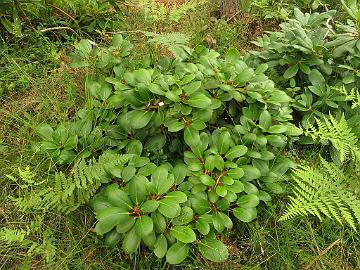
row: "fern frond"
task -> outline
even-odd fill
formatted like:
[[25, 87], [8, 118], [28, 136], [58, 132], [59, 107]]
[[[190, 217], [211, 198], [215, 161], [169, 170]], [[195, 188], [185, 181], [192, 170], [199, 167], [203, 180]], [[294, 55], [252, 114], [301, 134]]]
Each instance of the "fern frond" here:
[[122, 155], [111, 152], [105, 152], [97, 161], [94, 159], [86, 163], [83, 159], [77, 165], [76, 163], [71, 171], [70, 175], [66, 175], [62, 172], [59, 172], [54, 175], [52, 187], [46, 187], [35, 192], [31, 192], [28, 196], [14, 199], [16, 205], [20, 210], [25, 211], [33, 208], [38, 209], [56, 209], [62, 212], [68, 213], [76, 209], [90, 200], [102, 184], [109, 181], [111, 177], [109, 171], [116, 166], [123, 165], [129, 161], [130, 155]]
[[305, 131], [305, 135], [310, 136], [315, 140], [326, 141], [331, 142], [334, 148], [338, 151], [340, 156], [340, 160], [343, 162], [350, 153], [354, 158], [359, 159], [360, 157], [360, 150], [358, 146], [358, 140], [357, 136], [353, 133], [346, 120], [344, 115], [341, 116], [340, 120], [337, 120], [330, 114], [329, 118], [325, 118], [322, 122], [319, 118], [316, 118], [317, 129], [311, 124]]
[[26, 236], [30, 235], [28, 230], [20, 229], [13, 229], [5, 227], [1, 229], [0, 230], [0, 243], [3, 242], [5, 242], [5, 244], [16, 244], [23, 243], [25, 240]]
[[321, 158], [321, 167], [315, 168], [307, 166], [300, 166], [293, 171], [293, 178], [294, 182], [293, 195], [289, 197], [290, 203], [280, 220], [287, 220], [299, 216], [305, 216], [312, 215], [316, 216], [321, 220], [323, 215], [331, 219], [334, 219], [341, 224], [346, 223], [355, 230], [360, 223], [360, 201], [352, 192], [347, 190], [345, 185], [347, 180], [343, 171], [334, 164], [327, 161]]
[[344, 85], [339, 87], [332, 87], [332, 89], [339, 92], [344, 95], [346, 101], [350, 101], [352, 103], [351, 108], [352, 109], [360, 108], [360, 94], [357, 88], [353, 88], [348, 92]]
[[83, 160], [76, 164], [72, 170], [71, 175], [67, 177], [63, 172], [55, 174], [55, 183], [58, 182], [53, 191], [48, 193], [44, 198], [44, 201], [49, 205], [56, 208], [61, 211], [67, 213], [73, 211], [82, 205], [89, 201], [103, 183], [108, 181], [108, 170], [113, 167], [125, 164], [128, 160], [128, 156], [107, 152], [101, 156], [97, 161], [93, 159], [87, 163]]
[[200, 5], [201, 5], [206, 1], [193, 0], [189, 0], [191, 1], [188, 1], [179, 6], [180, 7], [173, 6], [169, 14], [169, 18], [170, 20], [175, 22], [179, 22], [181, 18], [187, 14], [188, 14], [189, 11], [196, 10], [196, 8]]
[[144, 32], [145, 35], [150, 38], [148, 42], [158, 44], [156, 45], [162, 46], [169, 50], [174, 56], [175, 58], [182, 59], [186, 57], [190, 48], [186, 46], [189, 42], [190, 41], [190, 37], [182, 33], [176, 32], [166, 33], [162, 34], [158, 34], [151, 32]]
[[203, 5], [207, 0], [194, 0], [186, 1], [182, 4], [178, 5], [174, 3], [171, 7], [167, 6], [166, 7], [163, 3], [159, 3], [154, 0], [137, 0], [138, 4], [143, 8], [145, 20], [146, 21], [154, 23], [155, 22], [161, 22], [166, 21], [179, 22], [181, 18], [188, 14], [190, 11], [195, 10], [201, 5]]

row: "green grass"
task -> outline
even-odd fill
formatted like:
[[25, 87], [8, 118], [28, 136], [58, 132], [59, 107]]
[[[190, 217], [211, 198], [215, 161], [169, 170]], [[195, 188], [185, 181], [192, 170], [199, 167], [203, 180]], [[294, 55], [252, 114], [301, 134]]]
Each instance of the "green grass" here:
[[[325, 219], [322, 223], [310, 218], [301, 218], [279, 223], [278, 219], [286, 202], [286, 198], [279, 199], [274, 205], [282, 206], [264, 209], [256, 222], [249, 224], [237, 224], [235, 229], [225, 240], [230, 249], [231, 259], [224, 264], [214, 264], [203, 260], [199, 254], [192, 250], [190, 258], [180, 267], [169, 266], [144, 249], [134, 256], [125, 255], [119, 248], [108, 249], [92, 229], [95, 221], [91, 211], [85, 206], [68, 215], [62, 215], [56, 212], [38, 210], [27, 213], [20, 213], [15, 207], [11, 197], [20, 196], [25, 193], [18, 185], [5, 177], [6, 174], [17, 175], [17, 168], [29, 165], [41, 181], [48, 176], [49, 164], [43, 157], [35, 155], [31, 149], [31, 142], [37, 139], [32, 128], [43, 122], [54, 123], [70, 119], [84, 101], [83, 71], [69, 69], [66, 54], [71, 48], [67, 42], [53, 41], [42, 35], [31, 33], [19, 39], [15, 39], [12, 44], [8, 42], [0, 48], [0, 188], [0, 228], [23, 229], [33, 224], [25, 241], [18, 243], [10, 243], [0, 242], [0, 269], [165, 269], [287, 269], [360, 270], [360, 242], [359, 235], [347, 228], [343, 228], [333, 221]], [[187, 19], [180, 22], [166, 25], [159, 23], [150, 25], [137, 13], [132, 12], [122, 21], [114, 22], [114, 32], [121, 31], [135, 43], [135, 59], [141, 59], [143, 55], [150, 54], [157, 58], [159, 52], [163, 53], [161, 49], [148, 46], [143, 35], [127, 31], [138, 30], [160, 32], [181, 31], [192, 36], [191, 47], [202, 43], [223, 53], [230, 47], [236, 47], [244, 51], [251, 48], [249, 32], [253, 31], [253, 27], [262, 27], [266, 30], [273, 25], [260, 25], [256, 19], [253, 25], [242, 22], [227, 22], [215, 19], [215, 5], [208, 5], [188, 15]], [[106, 34], [100, 35], [94, 32], [91, 38], [101, 42], [107, 42]], [[36, 248], [29, 252], [32, 245]], [[317, 158], [310, 155], [309, 159]]]

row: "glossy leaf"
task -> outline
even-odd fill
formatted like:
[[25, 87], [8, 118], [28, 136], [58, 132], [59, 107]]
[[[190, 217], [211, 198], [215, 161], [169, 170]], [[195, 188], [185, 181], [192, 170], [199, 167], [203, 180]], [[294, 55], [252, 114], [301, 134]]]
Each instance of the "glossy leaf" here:
[[184, 261], [187, 257], [189, 253], [189, 245], [181, 242], [177, 242], [171, 246], [168, 250], [166, 256], [166, 261], [170, 264], [178, 264]]
[[196, 236], [194, 232], [190, 227], [184, 226], [174, 226], [170, 231], [173, 236], [179, 241], [185, 243], [191, 243], [195, 241], [196, 240]]
[[209, 260], [218, 263], [223, 262], [229, 257], [228, 250], [226, 245], [220, 241], [216, 239], [206, 239], [201, 240], [198, 245], [199, 249], [199, 250], [204, 257]]

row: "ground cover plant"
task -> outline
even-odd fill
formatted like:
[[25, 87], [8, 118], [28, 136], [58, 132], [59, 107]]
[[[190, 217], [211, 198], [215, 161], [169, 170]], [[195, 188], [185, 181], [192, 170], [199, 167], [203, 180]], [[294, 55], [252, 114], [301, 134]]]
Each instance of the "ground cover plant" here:
[[[8, 1], [6, 12], [13, 7], [17, 13], [3, 13], [4, 39], [7, 66], [2, 80], [4, 107], [0, 112], [3, 121], [0, 127], [1, 200], [0, 215], [0, 268], [9, 269], [161, 269], [357, 269], [360, 264], [358, 228], [360, 220], [359, 203], [359, 120], [359, 9], [357, 1], [337, 2], [313, 1], [274, 3], [270, 1], [249, 1], [240, 5], [241, 13], [218, 19], [220, 7], [206, 1], [173, 2], [169, 1], [106, 2], [94, 1], [91, 9], [82, 3], [50, 2], [71, 20], [55, 31], [37, 32], [31, 26], [46, 27], [60, 21], [36, 19], [37, 5]], [[6, 43], [18, 40], [32, 43], [33, 37], [44, 42], [44, 57], [39, 70], [34, 70], [31, 60], [24, 70], [20, 57], [10, 60], [18, 45]], [[10, 31], [21, 11], [25, 12], [21, 32]], [[251, 43], [246, 32], [253, 27], [262, 35]], [[261, 7], [271, 10], [266, 17]], [[263, 27], [270, 27], [263, 37]], [[29, 99], [20, 98], [29, 92]], [[73, 41], [74, 48], [66, 48]]]

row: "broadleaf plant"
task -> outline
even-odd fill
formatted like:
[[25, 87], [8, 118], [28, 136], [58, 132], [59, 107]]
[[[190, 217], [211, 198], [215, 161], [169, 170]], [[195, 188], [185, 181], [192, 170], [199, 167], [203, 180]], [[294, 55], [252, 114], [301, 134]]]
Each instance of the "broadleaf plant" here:
[[[250, 222], [256, 219], [259, 209], [271, 203], [272, 196], [283, 192], [283, 181], [289, 168], [294, 165], [289, 159], [279, 156], [286, 145], [297, 140], [302, 131], [292, 123], [291, 97], [282, 90], [276, 88], [274, 83], [264, 73], [268, 66], [262, 64], [253, 69], [245, 63], [237, 50], [232, 47], [223, 59], [219, 53], [200, 45], [188, 51], [187, 59], [165, 57], [158, 62], [142, 65], [120, 60], [127, 57], [131, 45], [120, 36], [115, 36], [109, 49], [90, 44], [87, 40], [79, 42], [73, 55], [75, 65], [94, 69], [93, 73], [86, 81], [88, 98], [85, 108], [79, 111], [72, 121], [53, 127], [44, 124], [37, 129], [43, 141], [38, 144], [41, 151], [49, 142], [55, 145], [47, 153], [58, 158], [52, 158], [59, 165], [75, 163], [83, 159], [97, 159], [104, 152], [109, 150], [127, 157], [127, 161], [105, 169], [109, 180], [103, 181], [99, 191], [90, 202], [97, 220], [95, 229], [98, 235], [105, 237], [105, 243], [112, 247], [120, 244], [124, 252], [132, 254], [144, 245], [160, 258], [165, 258], [169, 264], [179, 264], [188, 257], [189, 250], [197, 247], [204, 258], [218, 263], [228, 258], [227, 245], [218, 239], [225, 237], [225, 232], [232, 229], [235, 222]], [[64, 130], [70, 134], [66, 138], [74, 136], [69, 147], [65, 148], [67, 140], [61, 137], [58, 144], [57, 130]], [[57, 157], [63, 149], [72, 151], [72, 157], [63, 161]]]

